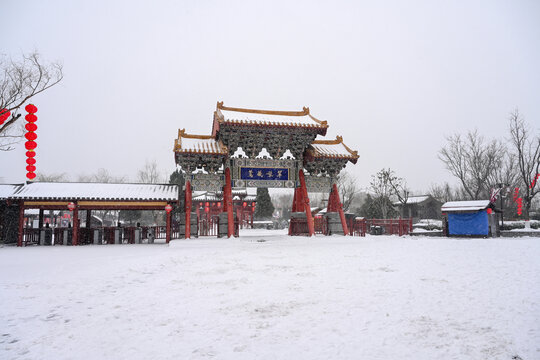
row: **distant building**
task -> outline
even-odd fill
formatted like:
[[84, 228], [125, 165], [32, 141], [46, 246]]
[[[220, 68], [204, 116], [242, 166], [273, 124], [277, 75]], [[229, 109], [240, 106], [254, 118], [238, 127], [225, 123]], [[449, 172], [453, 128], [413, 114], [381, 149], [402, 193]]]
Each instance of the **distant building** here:
[[442, 203], [434, 198], [430, 195], [422, 195], [418, 196], [409, 196], [405, 205], [398, 201], [393, 203], [400, 213], [402, 217], [407, 218], [413, 218], [413, 221], [417, 221], [420, 219], [441, 219], [441, 209]]

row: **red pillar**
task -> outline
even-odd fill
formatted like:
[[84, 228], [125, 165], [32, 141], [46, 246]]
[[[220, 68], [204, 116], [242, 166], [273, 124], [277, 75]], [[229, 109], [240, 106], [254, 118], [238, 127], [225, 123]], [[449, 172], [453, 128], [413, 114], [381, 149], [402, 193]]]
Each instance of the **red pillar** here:
[[304, 175], [303, 170], [299, 170], [299, 176], [301, 187], [301, 192], [303, 199], [304, 206], [306, 214], [308, 226], [309, 236], [313, 236], [314, 234], [314, 225], [312, 216], [311, 211], [309, 199]]
[[348, 235], [348, 229], [346, 221], [344, 214], [342, 202], [341, 204], [338, 191], [336, 184], [333, 184], [333, 190], [336, 202], [337, 202], [337, 208], [340, 215], [340, 217], [344, 233], [344, 235]]
[[191, 226], [190, 220], [191, 216], [192, 202], [192, 197], [191, 186], [190, 181], [187, 181], [185, 187], [185, 238], [188, 239], [190, 238]]
[[24, 207], [23, 202], [19, 202], [19, 216], [18, 231], [18, 235], [17, 246], [20, 247], [23, 245], [24, 229]]
[[224, 195], [225, 207], [224, 211], [226, 211], [228, 215], [228, 237], [234, 236], [234, 219], [232, 199], [232, 186], [231, 181], [230, 168], [227, 167], [225, 170], [225, 178], [226, 182], [224, 190]]
[[78, 205], [79, 204], [75, 203], [75, 207], [73, 211], [73, 225], [72, 244], [74, 246], [78, 245], [79, 222], [78, 211]]
[[167, 212], [166, 217], [166, 243], [169, 243], [171, 239], [171, 212]]

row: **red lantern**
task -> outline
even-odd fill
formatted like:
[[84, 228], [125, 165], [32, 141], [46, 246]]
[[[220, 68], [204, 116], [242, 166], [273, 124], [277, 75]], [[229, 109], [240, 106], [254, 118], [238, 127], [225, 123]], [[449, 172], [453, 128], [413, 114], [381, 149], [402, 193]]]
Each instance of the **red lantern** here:
[[165, 211], [167, 212], [168, 215], [172, 210], [174, 208], [169, 204], [168, 203], [165, 207]]
[[487, 214], [492, 214], [492, 209], [490, 208], [487, 209]]
[[28, 132], [25, 134], [25, 138], [28, 140], [32, 141], [37, 139], [37, 134], [33, 132]]
[[73, 211], [75, 209], [76, 205], [72, 202], [70, 202], [67, 206], [69, 210], [69, 211]]
[[33, 132], [37, 130], [37, 125], [33, 123], [28, 123], [25, 125], [25, 129], [28, 131], [32, 131]]
[[36, 153], [32, 150], [28, 151], [26, 153], [27, 158], [28, 157], [35, 157]]
[[28, 172], [26, 176], [28, 177], [26, 178], [33, 179], [36, 177], [36, 174], [32, 172]]
[[252, 202], [251, 206], [252, 204], [252, 207], [255, 207], [256, 203], [254, 202]]
[[37, 143], [34, 141], [27, 141], [25, 144], [25, 148], [28, 150], [32, 150], [36, 148], [37, 147]]
[[33, 158], [28, 158], [26, 161], [27, 164], [30, 165], [34, 165], [36, 162], [37, 161]]
[[28, 104], [25, 108], [25, 110], [29, 113], [36, 113], [38, 110], [36, 106], [32, 104]]
[[247, 202], [243, 202], [243, 207], [245, 208], [247, 206]]
[[33, 114], [30, 113], [25, 116], [26, 121], [30, 122], [31, 123], [35, 122], [36, 120], [37, 122], [37, 116]]
[[26, 165], [26, 170], [30, 172], [34, 172], [36, 169], [37, 168], [33, 165], [28, 165], [27, 167]]
[[209, 209], [208, 205], [207, 208], [206, 206], [204, 211], [207, 213], [208, 213], [210, 209]]
[[222, 204], [220, 203], [222, 202], [218, 202], [217, 204], [218, 208], [220, 208]]
[[207, 208], [209, 206], [209, 202], [206, 202], [205, 205]]

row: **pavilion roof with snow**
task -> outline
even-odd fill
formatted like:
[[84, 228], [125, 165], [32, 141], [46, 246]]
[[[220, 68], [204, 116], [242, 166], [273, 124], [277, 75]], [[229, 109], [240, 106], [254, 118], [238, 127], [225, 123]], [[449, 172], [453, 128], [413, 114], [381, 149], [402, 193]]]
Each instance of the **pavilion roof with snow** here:
[[359, 157], [358, 153], [346, 146], [341, 135], [334, 139], [317, 139], [317, 137], [326, 135], [329, 126], [327, 122], [318, 119], [311, 114], [309, 108], [305, 107], [300, 111], [282, 111], [249, 109], [224, 106], [223, 102], [218, 102], [214, 114], [211, 135], [199, 135], [187, 134], [185, 129], [179, 130], [178, 137], [175, 141], [174, 149], [176, 162], [187, 173], [200, 169], [214, 174], [240, 147], [248, 158], [256, 158], [261, 152], [264, 147], [273, 159], [280, 159], [286, 156], [287, 149], [310, 174], [336, 176], [347, 162], [356, 163]]

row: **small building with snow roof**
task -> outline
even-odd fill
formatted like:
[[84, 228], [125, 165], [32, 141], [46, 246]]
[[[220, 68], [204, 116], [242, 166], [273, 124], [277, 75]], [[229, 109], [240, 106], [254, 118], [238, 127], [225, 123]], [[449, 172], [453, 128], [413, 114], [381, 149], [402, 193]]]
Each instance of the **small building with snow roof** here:
[[393, 205], [398, 208], [402, 217], [407, 218], [413, 218], [413, 221], [416, 222], [421, 219], [441, 219], [441, 210], [442, 202], [434, 198], [430, 195], [422, 195], [418, 196], [409, 196], [404, 204], [398, 201], [394, 202]]
[[492, 237], [499, 235], [499, 228], [495, 205], [488, 200], [474, 200], [472, 201], [453, 201], [445, 203], [441, 208], [442, 213], [445, 217], [446, 225], [446, 232], [447, 236], [471, 236]]

